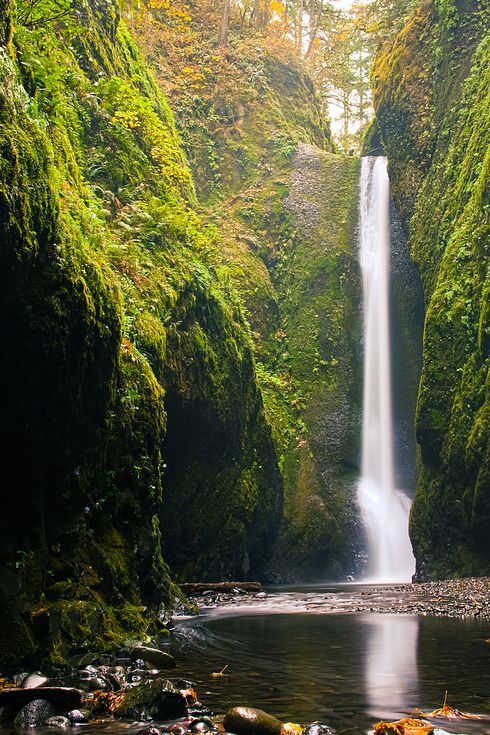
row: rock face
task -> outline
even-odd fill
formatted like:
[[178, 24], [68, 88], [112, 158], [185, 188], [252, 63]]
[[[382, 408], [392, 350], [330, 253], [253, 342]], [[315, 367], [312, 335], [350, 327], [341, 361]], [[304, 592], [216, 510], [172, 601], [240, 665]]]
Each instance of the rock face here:
[[422, 280], [426, 310], [422, 374], [417, 404], [416, 431], [421, 456], [411, 521], [411, 531], [419, 577], [442, 577], [454, 574], [482, 574], [487, 570], [490, 557], [489, 529], [490, 525], [490, 399], [488, 391], [489, 325], [488, 247], [490, 228], [488, 216], [490, 123], [488, 97], [490, 66], [490, 9], [487, 2], [456, 2], [452, 0], [434, 0], [420, 6], [393, 44], [380, 53], [373, 71], [375, 105], [380, 133], [389, 160], [394, 196], [409, 237], [410, 253], [418, 266]]
[[[28, 31], [19, 14], [12, 39], [10, 2], [0, 9], [0, 288], [1, 380], [6, 389], [0, 417], [0, 484], [4, 494], [0, 524], [0, 656], [4, 671], [47, 654], [58, 664], [83, 641], [103, 646], [142, 636], [155, 619], [160, 604], [172, 601], [172, 586], [162, 552], [162, 524], [167, 530], [182, 520], [174, 512], [176, 495], [200, 503], [185, 521], [186, 533], [195, 540], [196, 573], [238, 578], [259, 573], [270, 551], [282, 511], [282, 480], [256, 377], [249, 333], [237, 295], [222, 270], [216, 233], [203, 226], [192, 209], [196, 203], [194, 187], [168, 105], [141, 61], [114, 0], [93, 4], [84, 0], [69, 17], [53, 24], [43, 1], [38, 3]], [[167, 496], [162, 496], [162, 476], [167, 469]]]
[[[134, 23], [161, 87], [168, 93], [186, 148], [200, 198], [223, 236], [222, 256], [237, 287], [250, 327], [261, 393], [279, 459], [285, 490], [284, 513], [279, 542], [269, 566], [270, 578], [344, 578], [353, 568], [355, 527], [352, 518], [352, 486], [357, 470], [361, 382], [360, 331], [360, 288], [357, 264], [357, 193], [358, 163], [355, 158], [332, 154], [331, 136], [311, 81], [299, 61], [260, 39], [234, 38], [224, 57], [215, 54], [215, 29], [220, 23], [218, 4], [207, 0], [186, 5], [191, 33], [189, 45], [180, 44], [172, 19], [158, 13], [158, 23]], [[201, 508], [199, 498], [211, 481], [218, 488], [227, 475], [224, 468], [214, 477], [192, 471], [188, 476], [184, 458], [190, 444], [210, 456], [216, 446], [192, 430], [194, 412], [200, 404], [192, 403], [183, 434], [176, 436], [172, 447], [181, 452], [178, 464], [169, 465], [170, 495], [174, 510], [165, 527], [168, 541], [167, 556], [185, 576], [196, 571], [196, 543], [185, 523], [188, 512], [197, 517]], [[261, 522], [253, 480], [247, 471], [240, 476], [241, 493], [254, 518], [253, 525]], [[199, 97], [190, 92], [188, 72], [178, 70], [194, 69], [196, 54], [204, 54], [209, 60], [208, 74], [199, 80]], [[205, 537], [212, 532], [214, 514], [221, 518], [222, 507], [217, 503], [204, 509], [206, 521], [199, 533]], [[233, 436], [224, 447], [225, 434], [216, 441], [225, 456], [236, 456], [238, 449]], [[240, 562], [251, 571], [258, 566], [247, 548]], [[225, 557], [230, 551], [219, 544], [214, 553]], [[236, 540], [242, 537], [241, 525], [234, 522]], [[211, 579], [206, 567], [200, 573]]]

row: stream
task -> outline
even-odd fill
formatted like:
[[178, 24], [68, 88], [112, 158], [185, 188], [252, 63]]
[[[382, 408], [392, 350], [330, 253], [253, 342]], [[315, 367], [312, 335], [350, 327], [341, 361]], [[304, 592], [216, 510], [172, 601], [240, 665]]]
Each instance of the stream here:
[[[427, 712], [442, 706], [447, 689], [449, 704], [464, 711], [481, 714], [481, 720], [439, 720], [439, 726], [453, 732], [490, 733], [489, 646], [490, 621], [467, 618], [443, 618], [431, 616], [366, 612], [350, 614], [318, 612], [319, 590], [280, 591], [255, 605], [246, 604], [204, 611], [199, 618], [181, 621], [173, 634], [180, 674], [195, 682], [200, 699], [218, 713], [238, 704], [262, 708], [284, 721], [303, 723], [319, 720], [342, 732], [365, 732], [379, 719], [393, 720], [408, 715], [417, 707]], [[212, 674], [226, 667], [222, 677], [213, 678]], [[340, 588], [338, 596], [346, 595], [345, 589]]]
[[[432, 720], [437, 726], [448, 732], [490, 735], [490, 605], [487, 579], [384, 588], [358, 584], [276, 588], [254, 595], [235, 596], [224, 600], [209, 596], [198, 617], [176, 618], [170, 642], [178, 667], [162, 674], [174, 681], [184, 679], [193, 683], [200, 701], [216, 715], [224, 714], [230, 707], [247, 705], [262, 709], [284, 721], [305, 725], [317, 720], [328, 725], [340, 735], [367, 733], [379, 719], [391, 721], [416, 713], [416, 707], [426, 713], [442, 706], [447, 691], [447, 704], [462, 711], [480, 715], [480, 719]], [[141, 723], [102, 717], [78, 728], [83, 735], [136, 735], [141, 729]], [[459, 616], [455, 591], [459, 589], [466, 602], [465, 613]], [[20, 735], [11, 724], [0, 726], [0, 735]], [[53, 735], [55, 728], [40, 727], [29, 730], [37, 735]], [[428, 606], [421, 614], [423, 598]], [[407, 608], [419, 611], [408, 615]]]

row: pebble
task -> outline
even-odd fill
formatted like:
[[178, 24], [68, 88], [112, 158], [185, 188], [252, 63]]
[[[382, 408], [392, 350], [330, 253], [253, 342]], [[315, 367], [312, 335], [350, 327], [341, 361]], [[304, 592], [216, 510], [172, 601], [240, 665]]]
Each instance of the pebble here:
[[88, 723], [89, 719], [85, 713], [78, 709], [75, 709], [67, 712], [66, 716], [70, 721], [71, 723], [76, 724], [83, 724]]

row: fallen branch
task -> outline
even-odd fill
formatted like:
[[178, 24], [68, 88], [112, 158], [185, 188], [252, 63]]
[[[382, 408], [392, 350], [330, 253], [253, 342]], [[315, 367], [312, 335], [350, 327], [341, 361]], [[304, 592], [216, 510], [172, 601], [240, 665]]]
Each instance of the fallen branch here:
[[185, 583], [179, 585], [181, 590], [188, 596], [198, 595], [208, 591], [225, 592], [231, 592], [236, 589], [248, 592], [261, 592], [261, 586], [260, 582], [214, 582], [212, 583]]

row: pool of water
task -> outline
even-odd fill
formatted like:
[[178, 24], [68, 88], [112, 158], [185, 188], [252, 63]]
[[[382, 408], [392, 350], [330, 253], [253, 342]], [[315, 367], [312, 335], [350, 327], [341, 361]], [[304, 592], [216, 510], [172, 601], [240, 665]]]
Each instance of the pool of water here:
[[[440, 721], [439, 726], [454, 732], [490, 733], [490, 643], [490, 623], [472, 620], [372, 613], [352, 614], [318, 614], [301, 611], [282, 613], [270, 603], [274, 612], [261, 613], [259, 608], [214, 610], [210, 616], [180, 623], [173, 636], [179, 661], [179, 672], [195, 682], [201, 700], [218, 713], [237, 705], [249, 705], [265, 709], [283, 720], [304, 723], [320, 720], [345, 733], [364, 732], [380, 719], [397, 719], [419, 708], [425, 712], [442, 706], [447, 689], [448, 704], [461, 710], [482, 714], [482, 720]], [[225, 668], [224, 675], [214, 679], [212, 674]]]

